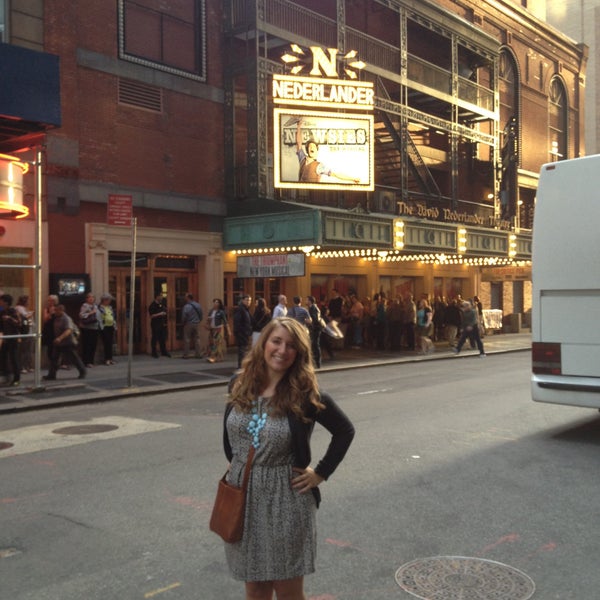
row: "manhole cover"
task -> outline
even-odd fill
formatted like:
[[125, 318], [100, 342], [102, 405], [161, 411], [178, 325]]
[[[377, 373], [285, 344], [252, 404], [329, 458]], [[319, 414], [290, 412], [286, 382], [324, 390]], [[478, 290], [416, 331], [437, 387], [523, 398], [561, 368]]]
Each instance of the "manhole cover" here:
[[403, 590], [416, 597], [425, 600], [446, 600], [458, 598], [462, 600], [528, 600], [535, 592], [535, 585], [532, 579], [524, 573], [512, 567], [498, 562], [475, 558], [463, 557], [431, 557], [412, 561], [400, 567], [396, 573], [395, 578], [398, 584]]
[[14, 444], [7, 442], [1, 442], [0, 440], [0, 451], [8, 449], [12, 447], [13, 447]]
[[51, 433], [63, 435], [81, 435], [99, 433], [111, 431], [118, 429], [118, 426], [105, 424], [90, 424], [86, 425], [80, 425], [64, 427], [53, 430]]

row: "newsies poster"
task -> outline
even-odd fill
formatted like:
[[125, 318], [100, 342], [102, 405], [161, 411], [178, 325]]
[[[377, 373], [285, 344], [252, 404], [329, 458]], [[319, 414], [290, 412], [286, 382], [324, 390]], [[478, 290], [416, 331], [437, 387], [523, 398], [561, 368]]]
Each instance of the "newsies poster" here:
[[373, 115], [357, 115], [283, 109], [275, 109], [274, 119], [275, 131], [275, 185], [282, 188], [337, 189], [360, 189], [369, 191], [374, 189], [373, 164]]

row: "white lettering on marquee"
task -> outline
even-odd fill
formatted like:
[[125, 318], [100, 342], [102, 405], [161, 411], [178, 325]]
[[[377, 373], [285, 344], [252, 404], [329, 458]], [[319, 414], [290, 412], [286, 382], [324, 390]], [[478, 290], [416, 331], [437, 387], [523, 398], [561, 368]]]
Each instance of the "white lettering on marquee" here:
[[293, 79], [283, 76], [274, 75], [273, 80], [273, 99], [282, 103], [288, 102], [301, 103], [341, 104], [365, 107], [372, 107], [374, 103], [374, 92], [373, 87], [364, 82], [356, 83], [337, 81], [331, 82], [317, 81], [304, 78]]

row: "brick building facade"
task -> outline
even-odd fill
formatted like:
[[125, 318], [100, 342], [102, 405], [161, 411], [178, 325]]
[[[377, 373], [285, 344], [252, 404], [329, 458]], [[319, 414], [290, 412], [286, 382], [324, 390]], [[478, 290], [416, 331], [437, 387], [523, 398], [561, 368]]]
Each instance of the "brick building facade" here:
[[[134, 350], [148, 351], [149, 328], [146, 307], [157, 290], [166, 294], [170, 313], [169, 344], [174, 350], [182, 344], [178, 317], [184, 293], [190, 290], [207, 307], [213, 297], [224, 297], [230, 309], [243, 291], [272, 300], [278, 293], [327, 295], [334, 285], [369, 297], [373, 292], [480, 296], [487, 307], [523, 314], [529, 309], [527, 260], [538, 170], [544, 162], [581, 154], [586, 50], [512, 2], [373, 0], [167, 0], [120, 0], [116, 2], [33, 0], [26, 4], [0, 0], [4, 15], [3, 41], [22, 54], [14, 65], [33, 56], [59, 60], [60, 119], [28, 120], [14, 104], [0, 107], [0, 152], [12, 152], [31, 160], [40, 149], [43, 157], [43, 295], [62, 276], [88, 275], [92, 293], [110, 292], [116, 299], [120, 327], [119, 350], [125, 351], [131, 271], [131, 230], [107, 223], [107, 206], [112, 195], [131, 197], [137, 225]], [[366, 65], [359, 76], [375, 85], [374, 191], [283, 191], [273, 186], [273, 117], [269, 89], [272, 73], [284, 71], [281, 55], [292, 44], [356, 51]], [[236, 251], [255, 256], [263, 248], [280, 254], [297, 253], [306, 253], [304, 276], [239, 278]], [[390, 233], [400, 218], [415, 244], [396, 251], [392, 232], [384, 243], [350, 243], [322, 233], [342, 225], [360, 233], [373, 226]], [[25, 248], [33, 261], [35, 222], [31, 217], [8, 225], [0, 246], [6, 258]], [[33, 292], [33, 277], [3, 274], [3, 286], [15, 294]], [[25, 175], [25, 201], [33, 207], [35, 183], [33, 175]], [[294, 236], [310, 220], [316, 237], [296, 243]], [[13, 90], [16, 97], [27, 97], [27, 80]], [[440, 238], [454, 240], [447, 246], [436, 244]], [[460, 226], [476, 216], [476, 226]], [[456, 248], [464, 234], [466, 250]]]

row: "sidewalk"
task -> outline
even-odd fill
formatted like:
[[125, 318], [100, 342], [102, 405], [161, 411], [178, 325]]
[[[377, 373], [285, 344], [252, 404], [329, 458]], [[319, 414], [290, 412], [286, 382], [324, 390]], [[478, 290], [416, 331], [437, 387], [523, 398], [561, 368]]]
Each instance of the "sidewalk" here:
[[[60, 370], [55, 381], [49, 382], [41, 381], [40, 389], [34, 389], [34, 374], [23, 374], [19, 388], [0, 386], [0, 413], [18, 412], [71, 405], [115, 400], [135, 396], [166, 393], [206, 387], [225, 386], [237, 366], [237, 348], [230, 348], [225, 362], [212, 364], [203, 359], [182, 359], [180, 354], [173, 354], [173, 358], [162, 357], [157, 360], [148, 355], [133, 355], [131, 368], [132, 386], [128, 387], [128, 356], [115, 356], [116, 364], [111, 366], [97, 365], [88, 370], [86, 379], [78, 381], [76, 369]], [[413, 352], [382, 352], [364, 349], [358, 350], [346, 349], [336, 352], [334, 360], [325, 358], [320, 372], [329, 372], [383, 365], [416, 362], [451, 358], [456, 357], [446, 343], [438, 342], [435, 352], [429, 355], [419, 355]], [[485, 352], [493, 359], [493, 354], [516, 351], [528, 351], [531, 347], [531, 333], [487, 335], [484, 339]], [[478, 352], [466, 347], [457, 358], [478, 357]]]

